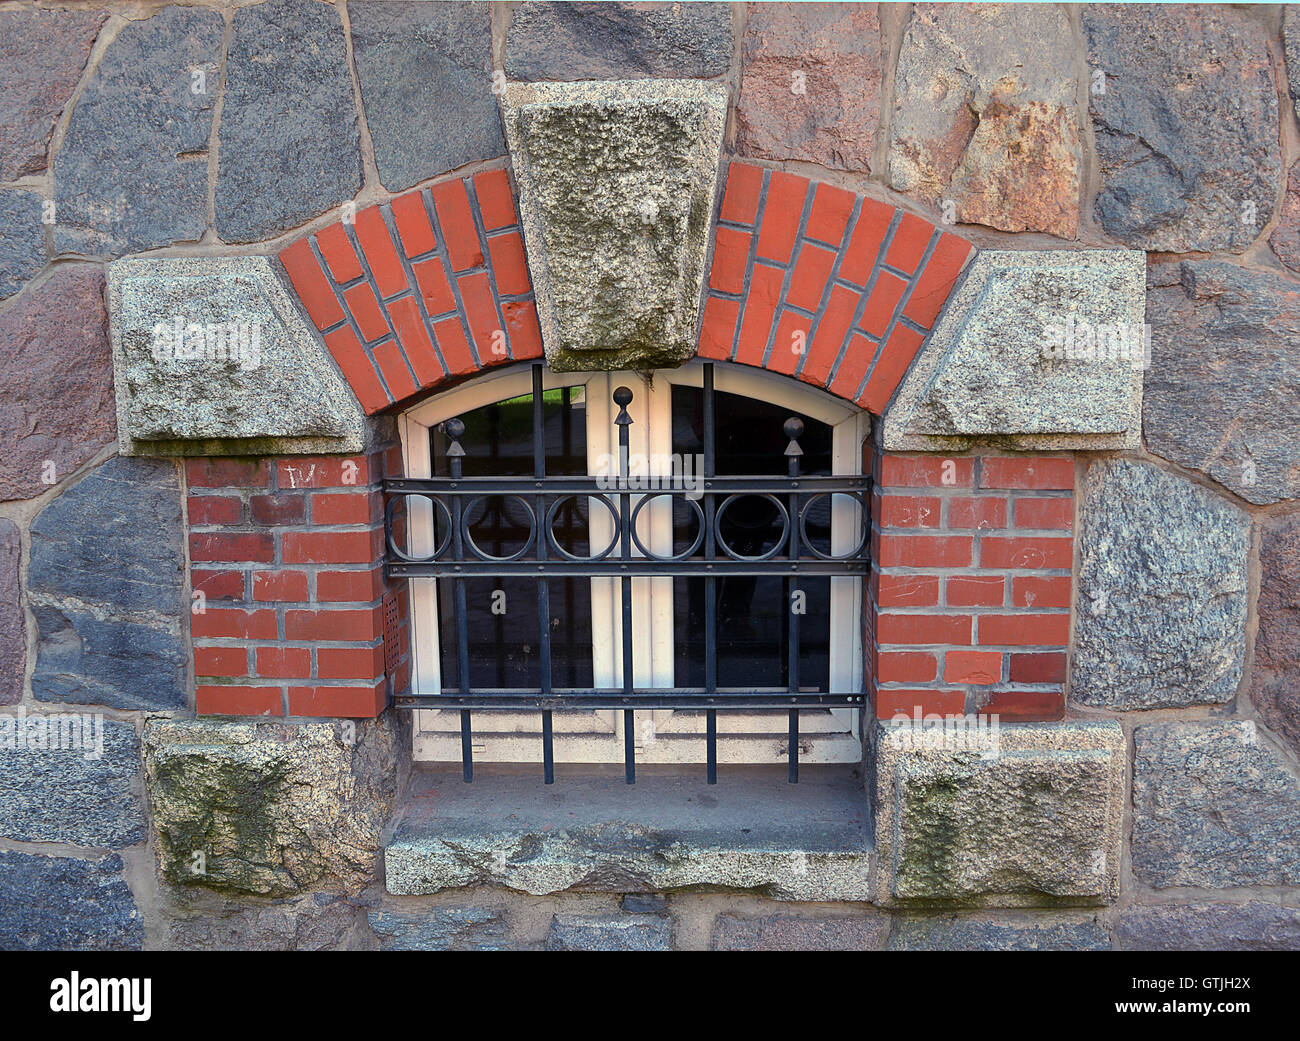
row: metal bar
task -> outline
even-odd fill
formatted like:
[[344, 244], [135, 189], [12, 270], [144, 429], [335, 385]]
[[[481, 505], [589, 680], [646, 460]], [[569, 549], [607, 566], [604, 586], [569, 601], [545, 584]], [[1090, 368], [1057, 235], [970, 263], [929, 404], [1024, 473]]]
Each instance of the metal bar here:
[[[386, 478], [383, 483], [384, 494], [435, 494], [439, 495], [528, 494], [540, 489], [547, 494], [594, 494], [609, 490], [607, 478], [571, 475], [551, 475], [538, 482], [537, 478], [475, 476], [459, 478]], [[870, 481], [864, 477], [809, 475], [793, 479], [772, 475], [724, 475], [706, 478], [704, 490], [724, 494], [748, 492], [788, 493], [796, 483], [801, 491], [810, 494], [826, 492], [861, 493], [868, 488]], [[666, 494], [687, 495], [689, 491], [674, 486], [671, 476], [654, 477], [634, 477], [629, 483], [629, 492], [660, 491]]]
[[721, 689], [709, 695], [701, 688], [679, 688], [627, 691], [618, 688], [556, 688], [545, 698], [538, 689], [512, 688], [477, 688], [470, 694], [451, 689], [438, 693], [413, 693], [400, 696], [395, 702], [404, 705], [439, 706], [445, 708], [507, 708], [518, 711], [529, 708], [582, 709], [598, 708], [647, 710], [715, 707], [721, 710], [748, 708], [796, 708], [800, 710], [861, 705], [866, 701], [863, 692], [800, 692], [796, 694], [778, 690]]
[[794, 563], [783, 557], [758, 561], [738, 561], [726, 558], [712, 562], [698, 560], [659, 560], [640, 558], [625, 562], [615, 557], [593, 561], [541, 560], [520, 559], [506, 562], [430, 560], [390, 560], [386, 565], [388, 576], [394, 578], [427, 577], [470, 577], [477, 575], [496, 577], [537, 577], [542, 574], [555, 576], [598, 577], [608, 573], [626, 576], [679, 576], [722, 574], [726, 576], [801, 575], [816, 577], [831, 576], [863, 576], [870, 563], [864, 552], [849, 558], [830, 560], [806, 558]]
[[[712, 572], [705, 575], [705, 696], [715, 695], [717, 688], [717, 580]], [[704, 471], [703, 476], [707, 484], [711, 484], [716, 476], [716, 445], [714, 383], [714, 369], [712, 364], [705, 364], [703, 370], [702, 404]], [[706, 784], [717, 784], [717, 712], [709, 708], [706, 712]], [[716, 495], [712, 492], [705, 492], [704, 501], [706, 536], [704, 549], [706, 563], [715, 560], [716, 548]]]
[[[550, 630], [550, 605], [548, 580], [544, 574], [537, 577], [536, 582], [539, 635], [539, 668], [542, 693], [544, 697], [550, 696], [552, 685], [552, 662]], [[540, 480], [546, 477], [544, 394], [542, 366], [536, 363], [532, 368], [533, 410], [534, 477]], [[553, 717], [550, 709], [542, 709], [542, 731], [544, 784], [554, 784]], [[539, 528], [535, 535], [536, 556], [539, 561], [546, 560], [547, 542], [544, 532]], [[542, 494], [535, 496], [535, 508], [539, 517], [545, 518], [545, 500]]]
[[[800, 613], [796, 610], [795, 597], [798, 592], [794, 578], [789, 578], [786, 583], [788, 628], [787, 676], [788, 690], [792, 693], [798, 693], [801, 649], [800, 640]], [[802, 450], [797, 441], [804, 431], [803, 423], [795, 416], [785, 422], [783, 430], [789, 440], [786, 452], [789, 476], [793, 481], [799, 478]], [[799, 729], [798, 712], [792, 709], [789, 714], [788, 743], [789, 783], [797, 783], [799, 762]], [[793, 563], [799, 560], [800, 539], [799, 524], [791, 522], [787, 555]], [[792, 491], [789, 497], [790, 517], [799, 517], [799, 493]]]
[[[620, 517], [620, 560], [625, 564], [631, 560], [630, 494], [627, 490], [630, 466], [629, 428], [632, 421], [626, 409], [632, 398], [632, 391], [626, 387], [618, 387], [612, 397], [620, 410], [614, 422], [618, 425], [619, 453]], [[622, 670], [624, 695], [630, 697], [633, 693], [634, 681], [631, 578], [625, 575], [620, 582], [622, 625]], [[625, 772], [626, 784], [635, 784], [635, 723], [633, 710], [626, 709], [623, 716]]]
[[[454, 591], [457, 637], [458, 683], [461, 689], [468, 689], [469, 683], [468, 630], [466, 596], [463, 578], [457, 577], [454, 582]], [[456, 417], [445, 422], [444, 429], [450, 439], [447, 455], [452, 479], [458, 479], [462, 476], [464, 451], [459, 441], [464, 432], [464, 423]], [[473, 777], [471, 713], [464, 708], [460, 714], [462, 764], [464, 783], [472, 783]], [[463, 505], [458, 499], [452, 502], [452, 543], [454, 558], [463, 559], [464, 550], [462, 532]]]

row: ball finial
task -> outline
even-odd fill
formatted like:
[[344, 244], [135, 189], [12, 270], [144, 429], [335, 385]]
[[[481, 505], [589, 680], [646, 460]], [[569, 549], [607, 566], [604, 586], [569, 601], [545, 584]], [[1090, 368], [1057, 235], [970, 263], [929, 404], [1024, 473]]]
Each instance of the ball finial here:
[[626, 386], [620, 386], [613, 391], [613, 401], [621, 408], [625, 408], [633, 399], [633, 393], [631, 389]]
[[451, 440], [459, 440], [463, 435], [465, 431], [465, 424], [460, 418], [450, 418], [444, 422], [443, 427], [445, 433]]
[[801, 419], [792, 416], [787, 419], [783, 426], [783, 431], [786, 437], [791, 440], [796, 440], [802, 436], [805, 428]]

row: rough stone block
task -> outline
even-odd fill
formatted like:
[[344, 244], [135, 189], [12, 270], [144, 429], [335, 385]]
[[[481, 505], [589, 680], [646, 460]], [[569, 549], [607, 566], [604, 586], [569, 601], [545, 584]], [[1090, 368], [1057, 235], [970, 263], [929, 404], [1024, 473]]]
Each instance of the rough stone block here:
[[1117, 722], [1002, 725], [997, 748], [964, 748], [933, 740], [906, 725], [878, 727], [875, 797], [879, 904], [896, 906], [1019, 906], [1108, 903], [1117, 898], [1125, 764], [1124, 735]]
[[363, 944], [359, 936], [361, 911], [337, 892], [317, 892], [298, 897], [267, 900], [245, 898], [237, 902], [216, 900], [209, 893], [198, 899], [184, 899], [198, 895], [198, 890], [184, 890], [167, 909], [169, 924], [169, 947], [175, 950], [308, 951], [361, 949]]
[[1042, 918], [990, 919], [942, 916], [901, 919], [896, 923], [888, 945], [888, 950], [911, 951], [1046, 951], [1111, 950], [1111, 941], [1105, 929], [1095, 918], [1064, 918], [1052, 916]]
[[0, 317], [0, 341], [6, 346], [0, 358], [0, 445], [0, 500], [33, 498], [76, 471], [115, 438], [111, 351], [107, 334], [103, 272], [97, 267], [80, 265], [57, 268], [39, 284], [20, 295]]
[[889, 932], [889, 917], [881, 914], [846, 915], [807, 917], [788, 915], [773, 915], [751, 918], [730, 914], [720, 914], [715, 920], [712, 933], [711, 949], [725, 951], [861, 951], [882, 949]]
[[678, 365], [695, 354], [698, 310], [727, 100], [726, 87], [718, 83], [652, 80], [580, 84], [509, 84], [503, 97], [506, 131], [519, 187], [522, 221], [539, 311], [546, 361], [556, 371], [592, 369], [646, 369]]
[[383, 950], [491, 950], [504, 949], [508, 946], [506, 924], [499, 912], [491, 908], [472, 906], [430, 908], [422, 912], [384, 909], [368, 912], [368, 921]]
[[[217, 91], [224, 22], [218, 10], [169, 5], [146, 19], [125, 23], [104, 53], [78, 101], [53, 166], [56, 207], [55, 244], [58, 254], [118, 255], [200, 238], [207, 227], [208, 151]], [[262, 171], [268, 186], [276, 182]]]
[[109, 305], [117, 397], [119, 439], [124, 455], [248, 455], [360, 451], [364, 442], [364, 417], [355, 398], [265, 257], [160, 259], [130, 258], [112, 264], [109, 274]]
[[0, 259], [0, 301], [15, 293], [45, 265], [47, 256], [42, 197], [32, 192], [16, 189], [1, 189], [0, 194]]
[[1075, 651], [1069, 696], [1080, 704], [1124, 710], [1229, 702], [1234, 696], [1242, 676], [1246, 645], [1250, 521], [1244, 512], [1214, 492], [1151, 464], [1123, 459], [1094, 461], [1084, 483], [1081, 517]]
[[86, 847], [121, 849], [145, 841], [145, 821], [139, 797], [140, 746], [132, 723], [68, 714], [0, 716], [0, 837], [26, 842], [59, 842]]
[[1129, 907], [1121, 913], [1116, 932], [1117, 948], [1121, 950], [1156, 951], [1247, 951], [1258, 950], [1291, 951], [1300, 950], [1300, 908], [1286, 907], [1262, 901], [1251, 901], [1244, 904], [1184, 904]]
[[1260, 586], [1257, 604], [1258, 628], [1254, 649], [1254, 665], [1251, 696], [1263, 722], [1300, 754], [1300, 515], [1267, 518], [1263, 521], [1259, 552]]
[[1168, 722], [1138, 727], [1134, 733], [1133, 819], [1131, 845], [1134, 875], [1141, 883], [1155, 888], [1188, 887], [1223, 889], [1255, 885], [1294, 886], [1300, 883], [1300, 781], [1254, 721]]
[[379, 834], [392, 805], [396, 780], [397, 732], [390, 713], [374, 721], [304, 724], [194, 720], [151, 721], [144, 736], [145, 769], [161, 875], [173, 884], [271, 896], [292, 895], [324, 878], [336, 878], [349, 895], [373, 883], [380, 849]]
[[1128, 448], [1139, 446], [1143, 378], [1145, 257], [1139, 252], [1115, 250], [1077, 251], [988, 251], [977, 254], [884, 416], [884, 444], [889, 451], [961, 450], [976, 442], [1042, 450]]
[[26, 623], [21, 601], [21, 591], [19, 571], [20, 553], [20, 536], [17, 527], [8, 519], [0, 519], [0, 706], [17, 704], [22, 698], [26, 658]]
[[[389, 191], [399, 191], [467, 163], [495, 158], [506, 151], [496, 101], [491, 91], [491, 35], [489, 5], [483, 1], [446, 4], [371, 2], [354, 4], [348, 11], [357, 71], [380, 179]], [[420, 147], [411, 147], [411, 133], [419, 131]]]
[[123, 861], [116, 853], [97, 859], [42, 856], [0, 849], [0, 950], [122, 951], [142, 949], [144, 938], [143, 921], [130, 889], [122, 877]]
[[672, 922], [669, 918], [649, 915], [617, 916], [558, 914], [554, 918], [545, 946], [549, 950], [576, 951], [672, 951]]

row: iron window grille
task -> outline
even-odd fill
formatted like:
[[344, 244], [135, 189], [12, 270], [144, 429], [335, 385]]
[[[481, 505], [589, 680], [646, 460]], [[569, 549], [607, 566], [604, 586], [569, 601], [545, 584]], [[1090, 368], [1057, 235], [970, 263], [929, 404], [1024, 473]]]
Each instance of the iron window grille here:
[[[865, 577], [870, 567], [870, 477], [860, 476], [800, 476], [802, 421], [794, 416], [783, 422], [788, 476], [718, 476], [716, 471], [713, 365], [703, 366], [703, 474], [695, 499], [683, 488], [657, 486], [647, 491], [630, 471], [629, 440], [631, 390], [624, 386], [613, 391], [619, 447], [618, 472], [611, 477], [548, 476], [544, 435], [542, 365], [532, 368], [532, 477], [462, 477], [464, 423], [458, 417], [444, 421], [450, 477], [385, 479], [386, 574], [393, 579], [441, 579], [453, 582], [455, 643], [459, 683], [469, 677], [469, 642], [465, 581], [481, 577], [519, 577], [536, 579], [540, 640], [540, 687], [531, 688], [445, 687], [435, 694], [413, 690], [394, 699], [400, 709], [459, 709], [463, 780], [473, 780], [472, 711], [537, 710], [541, 713], [544, 781], [554, 783], [553, 711], [569, 709], [623, 710], [625, 781], [635, 783], [635, 712], [660, 709], [704, 709], [707, 783], [717, 783], [717, 711], [788, 708], [788, 778], [798, 782], [800, 711], [866, 705], [863, 690], [825, 692], [800, 690], [800, 614], [789, 610], [786, 690], [720, 687], [717, 681], [718, 581], [729, 576], [783, 576], [787, 596], [801, 577]], [[632, 579], [639, 576], [704, 577], [704, 686], [645, 689], [634, 683]], [[622, 685], [614, 688], [556, 687], [552, 683], [549, 579], [562, 576], [618, 577], [621, 613]], [[489, 497], [508, 497], [523, 506], [530, 530], [519, 549], [504, 557], [485, 553], [473, 542], [468, 521], [475, 506]], [[686, 499], [695, 514], [698, 534], [684, 552], [653, 554], [637, 533], [637, 519], [647, 502], [662, 496]], [[775, 506], [783, 528], [774, 546], [757, 555], [740, 554], [722, 537], [720, 523], [731, 502], [749, 496], [763, 497]], [[561, 546], [552, 528], [565, 502], [583, 497], [600, 504], [612, 517], [614, 534], [608, 545], [578, 557]], [[818, 501], [838, 494], [856, 499], [854, 539], [845, 553], [822, 552], [808, 536], [809, 513]], [[442, 523], [442, 534], [427, 556], [414, 556], [403, 547], [405, 506], [412, 497], [427, 500]]]

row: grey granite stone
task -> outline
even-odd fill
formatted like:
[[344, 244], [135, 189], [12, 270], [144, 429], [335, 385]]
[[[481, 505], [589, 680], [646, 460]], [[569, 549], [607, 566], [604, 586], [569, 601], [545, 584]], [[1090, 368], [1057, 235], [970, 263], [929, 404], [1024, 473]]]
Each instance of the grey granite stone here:
[[672, 951], [672, 924], [669, 918], [649, 915], [619, 916], [556, 914], [545, 945], [548, 950], [574, 951]]
[[45, 226], [42, 222], [43, 201], [39, 195], [28, 191], [3, 188], [0, 192], [0, 301], [15, 293], [45, 265], [47, 257]]
[[[467, 163], [499, 157], [506, 150], [496, 100], [491, 89], [491, 35], [489, 5], [484, 2], [441, 4], [368, 0], [348, 6], [350, 25], [359, 81], [380, 180], [389, 191], [399, 191]], [[418, 132], [421, 147], [411, 147], [411, 133]]]
[[60, 842], [86, 847], [121, 849], [145, 841], [145, 823], [139, 795], [140, 748], [133, 724], [73, 713], [29, 714], [0, 713], [0, 837], [29, 842]]
[[1300, 12], [1289, 6], [1283, 9], [1283, 41], [1289, 94], [1298, 116], [1300, 116]]
[[218, 71], [224, 26], [220, 11], [169, 5], [145, 20], [126, 23], [106, 50], [74, 108], [66, 136], [54, 160], [55, 244], [58, 254], [117, 255], [200, 238], [207, 225], [208, 168], [207, 155], [218, 84]]
[[1148, 449], [1164, 458], [1202, 472], [1251, 503], [1263, 504], [1300, 498], [1300, 318], [1294, 306], [1296, 283], [1277, 274], [1250, 270], [1219, 260], [1193, 260], [1151, 266], [1146, 317], [1153, 330], [1153, 364], [1146, 380], [1143, 420]]
[[1019, 906], [1110, 903], [1117, 897], [1125, 763], [1124, 733], [1116, 722], [1003, 725], [996, 733], [996, 743], [969, 741], [970, 735], [950, 732], [946, 741], [936, 732], [896, 724], [877, 728], [875, 801], [879, 904], [897, 906]]
[[26, 622], [21, 600], [21, 589], [19, 569], [21, 548], [18, 528], [9, 519], [0, 519], [0, 706], [17, 704], [22, 699], [26, 658]]
[[1125, 710], [1230, 702], [1240, 682], [1245, 659], [1250, 523], [1245, 513], [1215, 493], [1154, 465], [1125, 459], [1095, 460], [1084, 480], [1077, 589], [1076, 642], [1069, 696], [1080, 704]]
[[884, 415], [884, 446], [891, 451], [961, 450], [977, 442], [1027, 449], [1130, 448], [1139, 446], [1144, 363], [1144, 258], [1141, 253], [1121, 250], [1057, 251], [987, 251], [977, 254]]
[[1121, 950], [1164, 951], [1250, 951], [1257, 950], [1290, 951], [1300, 950], [1300, 908], [1282, 906], [1257, 900], [1241, 904], [1183, 904], [1128, 907], [1121, 914], [1116, 931], [1117, 948]]
[[44, 950], [79, 951], [121, 951], [142, 949], [144, 938], [143, 921], [130, 889], [122, 877], [123, 860], [114, 853], [96, 860], [36, 855], [0, 849], [0, 949], [11, 951]]
[[1251, 697], [1263, 722], [1300, 755], [1300, 514], [1267, 517], [1262, 520], [1259, 547], [1260, 588], [1257, 603], [1258, 630], [1255, 640]]
[[695, 353], [698, 310], [727, 98], [726, 87], [715, 83], [652, 80], [589, 84], [509, 84], [503, 98], [507, 134], [519, 186], [522, 221], [536, 293], [546, 359], [553, 370], [644, 369], [681, 364]]
[[356, 452], [364, 446], [365, 426], [360, 406], [265, 257], [161, 259], [129, 258], [112, 264], [109, 274], [109, 309], [114, 356], [120, 444], [124, 455], [245, 455], [279, 453]]
[[680, 78], [720, 76], [731, 67], [733, 35], [729, 5], [722, 3], [552, 3], [530, 1], [517, 5], [505, 40], [504, 71], [513, 80], [603, 80], [645, 77]]
[[308, 951], [361, 949], [363, 943], [359, 939], [361, 912], [340, 893], [323, 891], [296, 897], [266, 900], [245, 897], [237, 901], [223, 901], [211, 894], [197, 895], [202, 891], [186, 889], [172, 894], [174, 902], [166, 908], [169, 924], [169, 947], [175, 950]]
[[1105, 232], [1127, 245], [1155, 252], [1244, 251], [1270, 222], [1282, 182], [1278, 98], [1265, 26], [1248, 12], [1209, 5], [1085, 5], [1081, 15], [1090, 69], [1103, 74], [1104, 91], [1090, 83], [1090, 105], [1101, 172], [1093, 211]]
[[11, 10], [0, 11], [0, 181], [7, 182], [45, 171], [47, 164], [47, 152], [54, 127], [83, 72], [99, 30], [109, 14], [105, 11], [45, 10]]
[[145, 772], [161, 876], [176, 885], [269, 896], [293, 895], [325, 878], [337, 879], [345, 893], [355, 894], [374, 882], [380, 849], [379, 834], [392, 807], [397, 771], [397, 730], [391, 712], [377, 720], [299, 724], [205, 720], [157, 720], [149, 722], [144, 737]]
[[506, 925], [499, 912], [490, 908], [475, 906], [429, 908], [421, 912], [384, 909], [368, 912], [368, 921], [383, 950], [484, 950], [503, 949], [508, 946]]
[[1133, 821], [1131, 845], [1134, 875], [1142, 884], [1159, 889], [1182, 886], [1221, 889], [1255, 885], [1294, 886], [1300, 883], [1300, 782], [1282, 755], [1270, 745], [1264, 731], [1251, 721], [1168, 722], [1138, 727], [1134, 733]]
[[359, 129], [341, 19], [337, 8], [309, 0], [270, 0], [266, 3], [236, 9], [227, 61], [225, 94], [219, 133], [219, 162], [215, 201], [217, 233], [227, 242], [252, 242], [271, 238], [302, 224], [354, 196], [362, 184]]
[[181, 492], [176, 463], [112, 458], [50, 503], [32, 522], [27, 591], [38, 630], [37, 660], [32, 680], [33, 696], [42, 701], [105, 705], [125, 709], [176, 709], [185, 705], [185, 649], [181, 626], [184, 615]]
[[890, 918], [882, 914], [869, 913], [858, 915], [821, 915], [815, 916], [773, 915], [749, 918], [733, 914], [721, 914], [715, 919], [712, 932], [711, 949], [725, 951], [850, 951], [881, 950], [889, 933]]
[[991, 919], [940, 916], [901, 919], [896, 923], [888, 945], [888, 950], [911, 951], [1090, 951], [1111, 950], [1111, 941], [1105, 929], [1095, 918], [1060, 918], [1055, 916], [1030, 919]]

